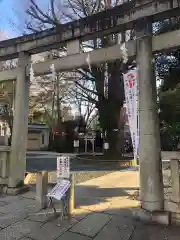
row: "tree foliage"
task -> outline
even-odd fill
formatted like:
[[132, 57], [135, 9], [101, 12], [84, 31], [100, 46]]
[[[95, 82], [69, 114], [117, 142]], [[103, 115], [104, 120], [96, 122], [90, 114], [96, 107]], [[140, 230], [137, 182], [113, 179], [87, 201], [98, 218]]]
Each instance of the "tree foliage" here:
[[[171, 150], [176, 148], [178, 143], [180, 139], [180, 50], [178, 50], [163, 54], [163, 53], [156, 57], [156, 68], [158, 75], [157, 75], [161, 82], [159, 89], [159, 108], [160, 112], [159, 113], [161, 128], [162, 143], [162, 147], [167, 150]], [[173, 17], [175, 18], [168, 19], [159, 23], [158, 28], [156, 34], [165, 32], [175, 30], [180, 28], [180, 17]]]
[[162, 74], [162, 70], [161, 68], [162, 83], [159, 90], [159, 98], [160, 116], [160, 120], [165, 122], [170, 126], [174, 126], [179, 122], [180, 116], [180, 64], [179, 66], [180, 60], [178, 50], [173, 56], [169, 56], [170, 60], [167, 61], [167, 65], [164, 69], [164, 77]]

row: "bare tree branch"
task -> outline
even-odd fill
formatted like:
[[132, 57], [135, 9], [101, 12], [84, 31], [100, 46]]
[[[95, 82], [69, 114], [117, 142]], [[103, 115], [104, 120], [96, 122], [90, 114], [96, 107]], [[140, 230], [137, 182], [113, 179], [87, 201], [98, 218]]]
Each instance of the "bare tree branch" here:
[[55, 10], [55, 0], [50, 0], [51, 8], [51, 10], [53, 18], [57, 25], [58, 23], [59, 25], [59, 21], [56, 15]]
[[78, 87], [82, 89], [83, 92], [87, 92], [94, 95], [98, 96], [97, 92], [85, 87], [86, 86], [84, 86], [77, 81], [75, 81], [75, 83]]

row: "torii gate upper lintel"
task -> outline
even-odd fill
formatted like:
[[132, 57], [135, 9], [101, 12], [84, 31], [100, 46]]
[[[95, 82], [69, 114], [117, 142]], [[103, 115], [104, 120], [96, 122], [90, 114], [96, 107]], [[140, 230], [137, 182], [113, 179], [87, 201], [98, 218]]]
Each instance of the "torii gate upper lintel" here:
[[0, 41], [0, 61], [14, 58], [18, 57], [18, 53], [22, 51], [27, 52], [30, 54], [34, 54], [49, 50], [54, 49], [62, 44], [66, 44], [67, 42], [72, 41], [76, 39], [81, 40], [88, 40], [98, 36], [98, 37], [107, 35], [113, 33], [119, 33], [129, 29], [133, 29], [136, 21], [139, 19], [148, 18], [153, 22], [165, 19], [168, 17], [178, 16], [180, 12], [178, 0], [147, 0], [142, 2], [142, 0], [133, 0], [128, 2], [127, 2], [113, 8], [93, 15], [86, 18], [60, 25], [54, 28], [48, 29], [38, 33], [35, 33], [16, 38], [3, 41]]

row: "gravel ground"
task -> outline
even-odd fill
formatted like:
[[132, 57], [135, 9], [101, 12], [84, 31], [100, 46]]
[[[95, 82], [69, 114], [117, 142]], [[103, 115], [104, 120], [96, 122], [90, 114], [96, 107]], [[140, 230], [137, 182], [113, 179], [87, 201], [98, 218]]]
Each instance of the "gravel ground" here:
[[[111, 171], [93, 171], [90, 171], [86, 172], [78, 172], [74, 173], [75, 181], [76, 184], [80, 183], [96, 178], [107, 175], [108, 174], [113, 172]], [[171, 187], [171, 183], [170, 170], [163, 170], [163, 181], [165, 188], [165, 195], [170, 191]], [[57, 182], [56, 177], [56, 172], [49, 172], [48, 177], [49, 175], [49, 183], [55, 183]], [[32, 175], [30, 180], [29, 184], [35, 184], [36, 182], [36, 174], [30, 174]]]
[[[100, 177], [106, 175], [110, 173], [113, 173], [111, 172], [98, 172], [92, 171], [94, 172], [83, 172], [75, 173], [75, 182], [77, 183], [84, 182], [91, 179]], [[171, 184], [170, 170], [163, 170], [163, 181], [165, 186], [170, 186]]]
[[[91, 179], [100, 177], [108, 174], [112, 172], [105, 172], [101, 171], [103, 172], [96, 171], [98, 172], [92, 171], [88, 171], [90, 172], [78, 172], [74, 173], [74, 177], [76, 185], [77, 184], [83, 182], [84, 182]], [[49, 178], [49, 182], [54, 182], [52, 183], [56, 182], [56, 172], [52, 172], [48, 175], [50, 175]]]
[[[92, 171], [88, 171], [90, 172], [81, 172], [77, 173], [79, 172], [74, 173], [75, 182], [76, 184], [87, 181], [88, 180], [100, 177], [106, 175], [113, 172], [108, 171], [108, 172], [101, 171], [103, 172], [97, 171], [98, 172]], [[49, 172], [48, 176], [49, 178], [49, 183], [55, 183], [57, 182], [56, 177], [56, 172]], [[35, 184], [36, 182], [36, 174], [31, 174], [31, 178], [28, 184]]]
[[112, 172], [78, 172], [80, 173], [75, 173], [75, 180], [76, 184], [79, 183], [84, 182], [91, 179], [100, 177], [108, 174]]

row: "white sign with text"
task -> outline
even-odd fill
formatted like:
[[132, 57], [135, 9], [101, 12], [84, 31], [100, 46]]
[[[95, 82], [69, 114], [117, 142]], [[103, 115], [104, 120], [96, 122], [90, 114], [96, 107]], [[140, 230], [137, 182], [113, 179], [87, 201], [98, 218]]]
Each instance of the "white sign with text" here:
[[71, 185], [69, 180], [64, 180], [66, 179], [62, 180], [58, 183], [55, 186], [50, 193], [47, 194], [47, 196], [53, 198], [57, 200], [61, 200], [64, 195], [65, 195], [68, 190], [70, 186]]
[[70, 177], [70, 157], [68, 156], [60, 156], [58, 157], [57, 158], [57, 179], [69, 179]]

